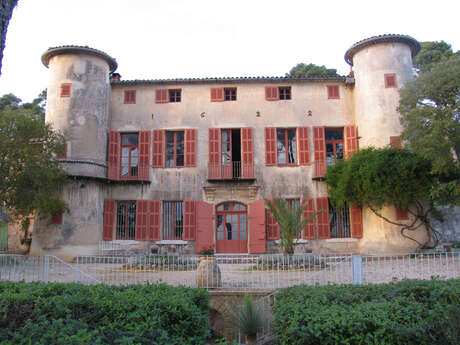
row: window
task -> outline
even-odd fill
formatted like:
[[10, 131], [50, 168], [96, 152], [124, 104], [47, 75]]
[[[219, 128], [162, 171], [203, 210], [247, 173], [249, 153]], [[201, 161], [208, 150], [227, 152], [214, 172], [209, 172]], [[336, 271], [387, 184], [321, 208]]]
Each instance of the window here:
[[397, 85], [396, 74], [392, 73], [394, 74], [385, 74], [384, 76], [385, 84], [385, 88], [397, 88]]
[[168, 90], [169, 96], [169, 102], [181, 102], [181, 90], [179, 89], [170, 89], [172, 90]]
[[184, 131], [166, 131], [166, 167], [184, 167]]
[[165, 201], [163, 204], [163, 240], [172, 240], [183, 239], [184, 226], [183, 207], [183, 201]]
[[135, 104], [136, 102], [136, 90], [125, 90], [124, 93], [124, 104]]
[[60, 213], [54, 214], [51, 217], [50, 223], [53, 224], [58, 225], [63, 223], [63, 214], [61, 211]]
[[135, 240], [136, 224], [136, 201], [117, 201], [117, 214], [116, 237], [117, 240]]
[[343, 128], [325, 128], [326, 164], [327, 166], [331, 166], [336, 164], [338, 160], [343, 160], [344, 149]]
[[297, 159], [296, 132], [296, 128], [292, 129], [276, 129], [277, 151], [277, 163], [280, 165], [293, 165], [297, 163]]
[[61, 84], [61, 90], [60, 97], [62, 98], [66, 98], [71, 96], [71, 90], [72, 84], [70, 83], [65, 83]]
[[339, 86], [337, 85], [329, 85], [327, 86], [328, 94], [328, 99], [339, 99]]
[[330, 236], [332, 238], [346, 238], [351, 237], [350, 224], [350, 219], [349, 208], [347, 204], [344, 208], [335, 208], [329, 199], [329, 214]]
[[237, 89], [235, 88], [224, 88], [224, 91], [225, 101], [236, 101]]
[[138, 176], [138, 162], [139, 158], [138, 137], [138, 133], [126, 133], [121, 135], [121, 178], [130, 178]]
[[265, 96], [266, 100], [270, 101], [279, 100], [290, 100], [291, 98], [291, 87], [289, 86], [266, 86], [265, 89]]

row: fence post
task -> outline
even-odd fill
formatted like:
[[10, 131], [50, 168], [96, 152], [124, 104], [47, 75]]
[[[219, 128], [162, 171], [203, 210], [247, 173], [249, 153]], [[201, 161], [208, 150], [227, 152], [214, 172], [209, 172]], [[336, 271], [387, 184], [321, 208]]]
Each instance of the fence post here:
[[363, 273], [362, 260], [362, 256], [360, 255], [352, 255], [352, 264], [353, 284], [363, 285]]
[[47, 283], [49, 282], [50, 276], [50, 259], [49, 255], [46, 255], [44, 259], [44, 282]]
[[76, 265], [77, 271], [75, 272], [74, 281], [75, 282], [80, 282], [80, 278], [79, 263], [79, 258], [77, 254], [76, 259]]

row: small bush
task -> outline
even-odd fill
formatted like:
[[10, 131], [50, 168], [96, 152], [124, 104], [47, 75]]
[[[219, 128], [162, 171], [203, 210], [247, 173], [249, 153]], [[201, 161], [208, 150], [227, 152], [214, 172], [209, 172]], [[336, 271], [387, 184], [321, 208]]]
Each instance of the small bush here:
[[430, 344], [460, 344], [460, 280], [440, 281], [406, 281], [387, 284], [362, 286], [330, 286], [312, 287], [300, 286], [282, 290], [277, 295], [274, 311], [276, 336], [280, 345], [311, 344]]
[[76, 284], [57, 284], [0, 282], [0, 344], [64, 344], [68, 345], [79, 344], [204, 344], [209, 334], [209, 296], [206, 290], [167, 286], [163, 284], [122, 286], [118, 287], [101, 285], [87, 286]]

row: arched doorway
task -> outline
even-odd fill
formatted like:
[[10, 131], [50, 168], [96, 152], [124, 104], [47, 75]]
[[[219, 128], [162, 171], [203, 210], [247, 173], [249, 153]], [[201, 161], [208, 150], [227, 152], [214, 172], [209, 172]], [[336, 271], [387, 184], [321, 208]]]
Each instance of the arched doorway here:
[[218, 205], [216, 210], [217, 218], [216, 253], [247, 253], [248, 250], [247, 245], [247, 207], [243, 204], [235, 202], [225, 202]]

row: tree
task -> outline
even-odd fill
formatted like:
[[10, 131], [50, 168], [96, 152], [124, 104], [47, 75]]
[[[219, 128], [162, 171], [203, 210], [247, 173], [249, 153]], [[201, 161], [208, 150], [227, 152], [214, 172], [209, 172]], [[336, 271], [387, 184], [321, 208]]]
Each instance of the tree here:
[[[454, 53], [451, 48], [451, 45], [443, 41], [427, 41], [421, 43], [421, 50], [414, 59], [414, 67], [419, 71], [424, 71], [429, 70], [432, 66], [441, 61], [448, 58], [453, 57]], [[454, 54], [460, 54], [459, 51]]]
[[[402, 235], [415, 241], [422, 247], [427, 247], [431, 244], [437, 245], [437, 234], [430, 224], [428, 216], [433, 210], [430, 202], [430, 192], [432, 187], [437, 181], [431, 173], [431, 161], [417, 154], [405, 149], [393, 148], [367, 148], [356, 153], [349, 159], [341, 162], [334, 166], [329, 167], [325, 176], [325, 181], [329, 188], [328, 194], [332, 203], [339, 207], [344, 207], [346, 203], [350, 203], [368, 208], [379, 217], [391, 224], [400, 226]], [[413, 215], [414, 219], [410, 224], [402, 223], [384, 216], [380, 211], [386, 206], [395, 206]], [[430, 235], [427, 243], [419, 243], [413, 238], [407, 235], [407, 231], [414, 231], [424, 226]]]
[[318, 66], [311, 63], [307, 65], [307, 64], [303, 63], [299, 63], [292, 68], [285, 76], [292, 77], [298, 77], [321, 76], [337, 76], [337, 69], [329, 69], [324, 66]]
[[431, 196], [440, 205], [460, 205], [460, 164], [458, 159], [460, 152], [460, 56], [454, 55], [452, 57], [441, 61], [422, 71], [417, 78], [405, 84], [400, 91], [400, 104], [398, 110], [401, 115], [400, 121], [403, 127], [402, 138], [406, 140], [406, 144], [409, 149], [432, 161], [432, 172], [438, 179], [431, 192]]
[[43, 122], [41, 117], [31, 114], [29, 110], [14, 106], [7, 106], [0, 110], [0, 205], [7, 207], [13, 220], [21, 223], [25, 230], [28, 225], [28, 217], [33, 214], [46, 215], [54, 215], [66, 210], [66, 206], [60, 197], [60, 189], [66, 180], [66, 174], [60, 167], [59, 162], [53, 158], [55, 154], [64, 152], [64, 140], [63, 135], [52, 130], [51, 126]]
[[302, 214], [307, 204], [302, 204], [298, 207], [290, 207], [285, 199], [276, 198], [271, 201], [265, 198], [265, 206], [272, 214], [279, 226], [280, 234], [280, 246], [284, 254], [294, 254], [294, 238], [300, 236], [302, 230], [310, 220], [314, 218], [319, 212], [314, 213], [312, 216], [302, 219]]

